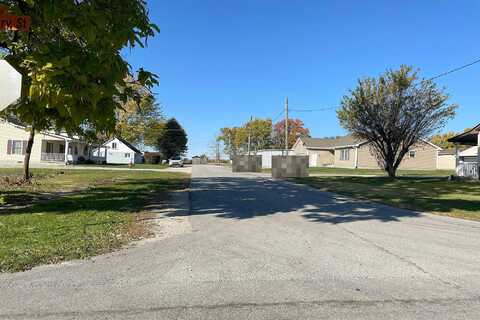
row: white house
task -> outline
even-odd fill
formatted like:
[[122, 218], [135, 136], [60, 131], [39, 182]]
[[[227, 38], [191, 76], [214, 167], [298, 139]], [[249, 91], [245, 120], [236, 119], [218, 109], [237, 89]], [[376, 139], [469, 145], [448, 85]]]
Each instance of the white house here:
[[127, 141], [119, 137], [114, 137], [103, 144], [98, 148], [94, 149], [92, 153], [92, 158], [98, 162], [102, 161], [103, 162], [109, 164], [137, 164], [143, 162], [143, 156], [141, 151]]
[[258, 150], [255, 155], [261, 155], [262, 157], [262, 168], [266, 169], [270, 169], [272, 166], [272, 156], [279, 156], [284, 155], [286, 154], [285, 150], [281, 149], [266, 149], [262, 150]]
[[[58, 164], [63, 165], [69, 163], [77, 163], [80, 159], [89, 159], [89, 145], [78, 137], [72, 136], [62, 133], [48, 131], [44, 131], [35, 134], [30, 159], [31, 164]], [[13, 120], [9, 120], [0, 118], [0, 164], [16, 164], [23, 163], [28, 139], [29, 139], [29, 130], [23, 125]]]

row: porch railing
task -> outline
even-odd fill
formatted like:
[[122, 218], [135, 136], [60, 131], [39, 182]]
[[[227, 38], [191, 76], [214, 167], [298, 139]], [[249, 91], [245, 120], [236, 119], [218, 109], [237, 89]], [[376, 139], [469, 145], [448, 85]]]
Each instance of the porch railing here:
[[457, 176], [463, 177], [474, 178], [478, 178], [478, 171], [479, 173], [478, 167], [478, 163], [476, 162], [464, 162], [462, 163], [461, 163], [457, 166], [456, 171]]
[[41, 160], [44, 161], [65, 162], [65, 154], [63, 153], [42, 153], [41, 156]]

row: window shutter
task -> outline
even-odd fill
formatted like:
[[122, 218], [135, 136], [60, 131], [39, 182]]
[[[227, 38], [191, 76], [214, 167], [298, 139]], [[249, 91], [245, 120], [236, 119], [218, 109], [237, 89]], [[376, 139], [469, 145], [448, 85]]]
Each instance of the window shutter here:
[[12, 140], [8, 140], [7, 145], [7, 154], [11, 154], [12, 152]]
[[23, 142], [22, 155], [25, 155], [27, 148], [28, 141], [24, 140]]

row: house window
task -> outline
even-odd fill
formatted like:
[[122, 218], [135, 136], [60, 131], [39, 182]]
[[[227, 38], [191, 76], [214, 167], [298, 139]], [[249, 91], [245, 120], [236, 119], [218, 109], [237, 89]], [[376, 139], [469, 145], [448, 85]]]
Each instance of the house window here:
[[125, 153], [125, 158], [130, 158], [130, 153]]
[[76, 145], [74, 148], [74, 155], [78, 155], [78, 148]]
[[53, 148], [54, 148], [54, 144], [49, 142], [47, 142], [46, 145], [46, 153], [54, 153]]
[[13, 140], [12, 143], [12, 152], [10, 153], [14, 154], [21, 155], [23, 150], [23, 141], [19, 140]]
[[350, 159], [350, 149], [341, 149], [340, 152], [340, 160], [347, 161]]
[[64, 154], [65, 152], [65, 145], [61, 144], [60, 146], [59, 144], [59, 153], [60, 153]]
[[117, 149], [117, 144], [118, 143], [114, 142], [112, 144], [112, 149]]
[[410, 151], [409, 152], [409, 158], [413, 158], [412, 159], [416, 157], [416, 151], [412, 151], [414, 150]]
[[88, 155], [88, 146], [85, 146], [83, 150], [83, 155], [86, 156]]

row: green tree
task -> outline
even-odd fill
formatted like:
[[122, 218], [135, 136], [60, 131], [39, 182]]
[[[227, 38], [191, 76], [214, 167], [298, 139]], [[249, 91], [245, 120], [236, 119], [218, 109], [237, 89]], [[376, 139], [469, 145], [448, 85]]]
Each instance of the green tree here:
[[253, 152], [263, 149], [270, 148], [272, 145], [272, 139], [271, 135], [272, 131], [272, 123], [271, 119], [252, 119], [240, 127], [229, 127], [221, 128], [218, 140], [223, 142], [224, 148], [224, 153], [229, 155], [232, 157], [240, 153], [246, 153], [248, 150], [248, 138], [250, 135], [250, 150]]
[[220, 129], [220, 133], [217, 138], [218, 140], [223, 142], [224, 148], [224, 153], [229, 155], [231, 158], [238, 154], [242, 152], [242, 149], [245, 144], [247, 140], [247, 136], [245, 128], [241, 127], [226, 127]]
[[128, 85], [135, 91], [136, 98], [129, 98], [126, 103], [122, 105], [122, 109], [118, 109], [116, 114], [117, 120], [116, 129], [116, 133], [131, 143], [139, 147], [148, 146], [155, 147], [157, 139], [163, 132], [165, 121], [159, 105], [156, 103], [155, 98], [152, 93], [143, 86], [133, 81]]
[[[23, 74], [23, 91], [21, 101], [5, 112], [13, 113], [17, 118], [30, 127], [30, 136], [28, 141], [24, 164], [24, 178], [29, 179], [29, 163], [35, 132], [48, 129], [65, 130], [70, 134], [81, 133], [87, 128], [99, 132], [113, 132], [116, 124], [115, 112], [130, 98], [135, 97], [134, 93], [127, 85], [125, 78], [131, 72], [129, 64], [121, 57], [121, 50], [126, 47], [144, 46], [148, 38], [153, 36], [159, 29], [150, 21], [145, 0], [97, 0], [83, 1], [61, 0], [2, 0], [12, 14], [31, 16], [31, 30], [27, 33], [12, 31], [0, 32], [0, 49], [5, 54], [4, 58]], [[156, 76], [140, 68], [137, 74], [138, 83], [149, 88], [157, 83]]]
[[357, 87], [343, 98], [341, 108], [338, 112], [338, 117], [342, 126], [355, 136], [370, 142], [378, 162], [391, 177], [395, 177], [397, 169], [405, 155], [413, 145], [421, 139], [427, 139], [431, 134], [444, 126], [448, 120], [454, 116], [457, 105], [447, 105], [448, 96], [431, 81], [418, 81], [418, 75], [410, 66], [402, 66], [396, 71], [388, 70], [377, 79], [369, 78], [359, 80]]
[[170, 118], [165, 124], [164, 130], [162, 135], [158, 138], [157, 145], [159, 151], [168, 159], [173, 157], [177, 157], [183, 155], [187, 150], [187, 144], [188, 140], [187, 135], [185, 131], [175, 118]]
[[447, 141], [451, 138], [458, 134], [454, 132], [448, 132], [446, 133], [433, 135], [430, 139], [431, 142], [436, 145], [444, 149], [454, 148], [454, 143]]
[[247, 135], [247, 144], [248, 142], [248, 135], [250, 134], [251, 139], [250, 140], [250, 145], [251, 151], [257, 151], [263, 149], [270, 148], [272, 144], [272, 123], [271, 119], [253, 119], [246, 123], [244, 127], [245, 127]]

